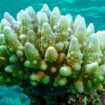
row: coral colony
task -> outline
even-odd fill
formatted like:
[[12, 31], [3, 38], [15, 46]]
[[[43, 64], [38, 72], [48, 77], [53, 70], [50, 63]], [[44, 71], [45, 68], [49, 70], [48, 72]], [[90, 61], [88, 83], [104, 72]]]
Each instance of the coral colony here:
[[41, 10], [36, 13], [32, 7], [29, 7], [24, 10], [21, 10], [17, 15], [16, 21], [8, 12], [4, 12], [4, 17], [1, 21], [0, 26], [0, 84], [10, 85], [17, 84], [22, 85], [25, 81], [29, 81], [32, 86], [36, 86], [39, 84], [45, 84], [49, 85], [53, 87], [66, 87], [68, 91], [75, 93], [80, 92], [78, 93], [83, 93], [88, 92], [93, 90], [104, 89], [105, 79], [105, 31], [101, 31], [95, 32], [94, 30], [94, 26], [91, 22], [87, 28], [84, 17], [77, 15], [74, 21], [73, 20], [71, 14], [61, 15], [60, 11], [58, 7], [54, 7], [51, 12], [49, 8], [45, 3]]

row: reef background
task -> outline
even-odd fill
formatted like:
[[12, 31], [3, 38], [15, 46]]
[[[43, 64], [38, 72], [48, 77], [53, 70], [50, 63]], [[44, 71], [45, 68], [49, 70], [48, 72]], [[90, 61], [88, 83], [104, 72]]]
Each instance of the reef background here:
[[10, 1], [6, 0], [0, 0], [0, 19], [2, 18], [5, 11], [8, 11], [11, 15], [15, 17], [17, 12], [18, 12], [22, 9], [24, 9], [29, 6], [31, 5], [37, 11], [41, 8], [44, 3], [47, 3], [51, 9], [55, 6], [58, 6], [60, 9], [62, 14], [71, 13], [71, 14], [74, 18], [77, 14], [83, 15], [86, 20], [86, 22], [87, 24], [93, 22], [95, 26], [95, 30], [98, 31], [96, 30], [101, 30], [105, 29], [105, 20], [104, 22], [105, 18], [105, 0], [8, 0]]

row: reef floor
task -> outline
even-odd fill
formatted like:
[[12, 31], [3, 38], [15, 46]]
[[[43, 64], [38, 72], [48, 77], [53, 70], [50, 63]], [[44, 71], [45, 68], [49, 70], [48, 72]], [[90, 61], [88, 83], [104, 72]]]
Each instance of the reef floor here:
[[31, 100], [31, 105], [105, 105], [105, 91], [97, 91], [97, 92], [95, 91], [88, 95], [82, 94], [72, 94], [68, 92], [67, 92], [65, 88], [51, 88], [47, 86], [40, 85], [36, 87], [29, 86], [25, 86], [23, 90], [23, 92], [29, 96]]

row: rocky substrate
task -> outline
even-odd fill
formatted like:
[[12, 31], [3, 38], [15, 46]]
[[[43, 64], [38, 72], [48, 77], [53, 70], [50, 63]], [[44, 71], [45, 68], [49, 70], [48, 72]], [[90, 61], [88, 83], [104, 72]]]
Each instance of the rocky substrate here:
[[97, 91], [97, 92], [95, 91], [90, 94], [86, 95], [87, 94], [72, 94], [69, 92], [67, 92], [65, 88], [52, 88], [48, 86], [44, 85], [40, 85], [36, 87], [28, 86], [24, 87], [23, 91], [30, 97], [31, 101], [31, 105], [105, 105], [105, 91]]

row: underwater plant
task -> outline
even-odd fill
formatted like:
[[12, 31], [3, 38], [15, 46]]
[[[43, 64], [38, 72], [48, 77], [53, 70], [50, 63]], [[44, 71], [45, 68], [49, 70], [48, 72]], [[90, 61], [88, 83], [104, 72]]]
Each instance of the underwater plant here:
[[0, 23], [0, 71], [0, 85], [13, 85], [17, 84], [21, 86], [28, 83], [35, 87], [40, 84], [48, 85], [52, 87], [64, 87], [72, 93], [88, 93], [94, 90], [100, 90], [104, 89], [105, 79], [105, 43], [104, 45], [105, 39], [105, 31], [101, 31], [95, 32], [93, 23], [91, 23], [86, 27], [85, 19], [81, 15], [77, 15], [74, 21], [73, 20], [71, 14], [61, 15], [60, 11], [58, 7], [54, 7], [52, 11], [48, 8], [47, 4], [44, 4], [41, 10], [36, 13], [32, 7], [29, 7], [24, 10], [22, 10], [17, 14], [17, 18], [15, 19], [7, 12], [4, 13], [4, 17]]

